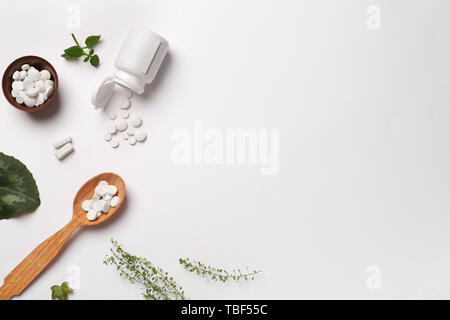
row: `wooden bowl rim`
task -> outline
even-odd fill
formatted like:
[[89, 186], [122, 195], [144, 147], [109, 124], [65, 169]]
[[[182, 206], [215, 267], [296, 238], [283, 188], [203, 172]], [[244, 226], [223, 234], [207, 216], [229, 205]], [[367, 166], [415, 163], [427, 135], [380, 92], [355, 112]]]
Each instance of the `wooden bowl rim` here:
[[[11, 62], [5, 70], [3, 75], [2, 82], [2, 87], [3, 93], [7, 101], [14, 107], [20, 110], [28, 112], [35, 112], [40, 111], [48, 107], [48, 106], [54, 99], [57, 93], [58, 85], [59, 84], [58, 77], [56, 70], [51, 63], [47, 60], [41, 57], [33, 55], [26, 55], [18, 58]], [[54, 83], [54, 88], [52, 94], [42, 105], [35, 107], [30, 108], [22, 104], [17, 103], [14, 98], [11, 94], [11, 88], [4, 83], [9, 83], [10, 80], [7, 75], [10, 73], [9, 71], [14, 68], [17, 70], [20, 70], [15, 68], [16, 64], [20, 65], [24, 63], [27, 63], [26, 60], [31, 60], [29, 59], [38, 60], [48, 68], [52, 75]]]

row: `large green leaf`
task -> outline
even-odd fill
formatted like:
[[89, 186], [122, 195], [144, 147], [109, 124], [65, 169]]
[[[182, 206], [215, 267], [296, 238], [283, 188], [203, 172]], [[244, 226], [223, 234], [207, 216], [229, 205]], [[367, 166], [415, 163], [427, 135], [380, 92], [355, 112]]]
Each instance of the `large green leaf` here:
[[35, 181], [32, 175], [23, 163], [11, 156], [6, 155], [0, 152], [0, 220], [9, 218], [19, 212], [35, 210], [40, 204], [39, 192]]

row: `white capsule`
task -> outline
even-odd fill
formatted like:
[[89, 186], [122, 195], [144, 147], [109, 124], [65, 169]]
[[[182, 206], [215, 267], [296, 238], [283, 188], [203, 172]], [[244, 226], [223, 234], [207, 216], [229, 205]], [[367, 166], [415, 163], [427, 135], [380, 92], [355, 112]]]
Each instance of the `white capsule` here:
[[19, 71], [15, 71], [12, 76], [13, 80], [20, 80], [20, 73]]
[[110, 143], [113, 148], [117, 148], [119, 145], [119, 141], [115, 138], [113, 138]]
[[116, 133], [117, 131], [117, 129], [114, 123], [112, 121], [110, 124], [109, 122], [106, 128], [106, 131], [112, 135]]
[[128, 109], [130, 106], [130, 100], [128, 98], [124, 98], [121, 103], [120, 105], [120, 109]]
[[50, 86], [46, 88], [44, 92], [45, 93], [43, 93], [46, 98], [49, 98], [53, 92], [53, 88], [54, 90], [53, 86]]
[[100, 211], [95, 214], [97, 214], [97, 218], [99, 218], [102, 214], [102, 212]]
[[39, 93], [38, 97], [36, 99], [36, 106], [42, 105], [45, 101], [46, 100], [45, 96], [41, 93]]
[[103, 180], [98, 183], [99, 187], [100, 185], [103, 186], [107, 187], [108, 186], [108, 182], [104, 180]]
[[108, 115], [109, 119], [114, 120], [116, 119], [116, 113], [112, 112], [109, 112]]
[[34, 81], [38, 81], [41, 77], [40, 72], [36, 69], [33, 67], [31, 67], [28, 71], [28, 76], [34, 83]]
[[128, 140], [129, 136], [127, 132], [123, 132], [121, 135], [123, 139], [124, 140]]
[[30, 65], [28, 64], [23, 64], [21, 67], [22, 70], [25, 71], [29, 70], [30, 69]]
[[104, 140], [108, 142], [111, 141], [112, 137], [112, 135], [108, 132], [107, 131], [104, 135]]
[[51, 77], [51, 73], [47, 70], [43, 69], [45, 70], [41, 70], [40, 73], [40, 79], [45, 80], [49, 80]]
[[117, 207], [117, 206], [120, 202], [120, 198], [118, 196], [114, 196], [111, 200], [111, 204], [110, 202], [111, 207]]
[[118, 119], [116, 120], [115, 121], [115, 125], [119, 131], [123, 131], [127, 129], [128, 125], [126, 120], [122, 119]]
[[33, 87], [29, 89], [25, 91], [25, 92], [28, 97], [32, 97], [33, 98], [37, 97], [39, 93], [38, 89], [37, 89]]
[[55, 154], [56, 158], [60, 160], [64, 158], [66, 156], [75, 149], [71, 143], [67, 143], [55, 152]]
[[65, 136], [65, 137], [54, 140], [53, 144], [52, 142], [53, 147], [57, 149], [68, 143], [72, 142], [72, 138], [69, 136]]
[[103, 185], [98, 185], [95, 189], [95, 194], [97, 194], [101, 196], [101, 197], [105, 195], [107, 190], [107, 187]]
[[130, 136], [128, 140], [129, 144], [131, 145], [135, 145], [137, 141], [138, 140], [134, 137], [136, 136]]
[[31, 97], [29, 97], [26, 95], [22, 97], [24, 98], [23, 99], [26, 106], [32, 108], [30, 107], [34, 107], [36, 103], [36, 99]]
[[113, 185], [108, 185], [107, 187], [106, 194], [115, 195], [117, 192], [117, 187]]
[[48, 79], [44, 81], [44, 85], [47, 87], [54, 86], [54, 81]]
[[130, 122], [132, 126], [137, 127], [138, 127], [142, 124], [142, 120], [138, 115], [134, 114], [132, 114], [129, 119]]
[[24, 79], [22, 83], [23, 85], [23, 89], [20, 90], [27, 90], [33, 87], [33, 81], [30, 79]]
[[93, 221], [97, 219], [97, 211], [94, 209], [90, 209], [87, 214], [87, 218], [88, 220]]
[[129, 136], [133, 136], [135, 133], [135, 128], [131, 126], [129, 126], [127, 130], [127, 132]]
[[87, 212], [88, 211], [91, 209], [91, 201], [93, 200], [86, 200], [82, 202], [82, 209]]
[[12, 97], [16, 98], [18, 96], [18, 92], [20, 91], [13, 89], [12, 89], [11, 93]]
[[24, 89], [23, 84], [23, 82], [19, 80], [17, 81], [13, 81], [12, 85], [12, 89], [14, 90], [21, 91]]
[[137, 141], [142, 142], [145, 140], [147, 136], [144, 130], [141, 129], [137, 129], [135, 133], [135, 138], [136, 136]]
[[20, 78], [18, 79], [23, 80], [26, 78], [27, 74], [27, 72], [22, 70], [21, 72], [20, 70]]

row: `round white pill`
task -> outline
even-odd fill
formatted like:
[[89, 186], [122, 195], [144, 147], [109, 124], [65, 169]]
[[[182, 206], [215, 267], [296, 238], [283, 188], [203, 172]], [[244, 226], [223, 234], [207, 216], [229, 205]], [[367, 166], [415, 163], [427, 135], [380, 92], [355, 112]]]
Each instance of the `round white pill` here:
[[117, 148], [119, 145], [119, 141], [117, 139], [113, 138], [110, 143], [113, 148]]
[[128, 135], [131, 136], [135, 134], [135, 128], [131, 126], [129, 126], [127, 130]]
[[106, 201], [110, 201], [112, 199], [113, 195], [107, 193], [106, 195], [101, 198]]
[[111, 141], [112, 137], [112, 135], [108, 132], [107, 131], [104, 135], [104, 140], [108, 142]]
[[120, 113], [122, 118], [125, 119], [129, 118], [129, 112], [126, 110], [122, 110]]
[[124, 132], [120, 135], [122, 135], [123, 140], [128, 140], [129, 136], [127, 132]]
[[25, 71], [20, 71], [20, 80], [22, 80], [26, 78], [27, 74], [27, 72]]
[[107, 187], [106, 194], [115, 195], [117, 192], [117, 187], [113, 185], [108, 185]]
[[107, 213], [109, 212], [110, 208], [110, 201], [104, 201], [104, 206], [103, 204], [102, 212]]
[[106, 131], [111, 134], [113, 135], [114, 134], [117, 132], [117, 129], [114, 123], [112, 121], [110, 124], [109, 122], [107, 126], [106, 127]]
[[113, 207], [113, 208], [117, 206], [120, 202], [120, 198], [118, 196], [114, 196], [111, 200], [111, 204], [110, 202], [111, 207]]
[[30, 65], [28, 64], [23, 64], [21, 67], [21, 69], [25, 71], [29, 69], [30, 69]]
[[145, 131], [141, 129], [137, 129], [135, 133], [135, 138], [136, 136], [137, 141], [142, 142], [146, 139], [147, 136]]
[[44, 81], [44, 85], [47, 87], [52, 86], [54, 86], [54, 82], [52, 80], [48, 80], [48, 79]]
[[19, 71], [15, 71], [13, 74], [12, 78], [14, 79], [12, 80], [19, 80], [20, 78], [20, 73]]
[[128, 109], [130, 106], [130, 100], [128, 98], [124, 98], [121, 103], [120, 106], [121, 109]]
[[49, 98], [53, 92], [53, 86], [50, 86], [46, 88], [44, 92], [44, 96], [47, 98]]
[[128, 125], [126, 120], [122, 119], [117, 119], [115, 122], [115, 124], [117, 128], [119, 131], [123, 131], [127, 129]]
[[138, 115], [134, 114], [132, 114], [129, 119], [130, 122], [132, 126], [137, 127], [138, 127], [142, 124], [142, 120]]
[[33, 98], [37, 97], [39, 93], [38, 89], [37, 89], [33, 87], [25, 91], [26, 95]]
[[12, 97], [16, 98], [18, 96], [18, 92], [20, 91], [13, 89], [12, 89], [11, 93]]
[[95, 193], [101, 196], [104, 196], [105, 195], [107, 190], [106, 186], [102, 185], [98, 185], [95, 189]]
[[136, 136], [130, 136], [128, 140], [129, 144], [131, 145], [135, 145], [137, 141], [138, 140], [134, 137]]
[[82, 202], [82, 209], [87, 212], [88, 211], [91, 209], [91, 201], [93, 200], [86, 200]]
[[97, 211], [103, 211], [104, 207], [105, 207], [106, 201], [101, 199], [102, 200], [99, 200], [95, 203], [94, 208]]
[[108, 113], [108, 115], [109, 119], [114, 120], [116, 119], [116, 113], [112, 112]]
[[34, 83], [34, 81], [38, 81], [41, 77], [40, 72], [36, 69], [33, 67], [31, 67], [28, 71], [28, 76]]
[[104, 180], [101, 181], [97, 184], [100, 185], [107, 187], [108, 186], [108, 182]]
[[27, 90], [33, 87], [33, 81], [30, 79], [24, 79], [23, 83], [22, 81], [23, 86], [23, 90]]
[[87, 218], [88, 220], [93, 221], [97, 219], [97, 211], [94, 209], [90, 209], [87, 214]]
[[41, 70], [40, 73], [40, 78], [43, 80], [49, 80], [51, 77], [51, 75], [49, 71], [44, 69], [45, 70]]
[[20, 104], [23, 104], [24, 102], [23, 97], [20, 95], [19, 94], [16, 98], [16, 102]]
[[100, 211], [98, 212], [97, 213], [97, 218], [99, 218], [102, 214], [102, 212]]
[[29, 97], [25, 95], [24, 97], [23, 95], [23, 98], [24, 102], [27, 107], [34, 107], [36, 103], [36, 99], [34, 98]]
[[43, 93], [45, 90], [44, 82], [41, 80], [37, 80], [39, 81], [34, 82], [34, 88], [35, 88], [41, 93]]
[[12, 85], [12, 89], [15, 90], [20, 91], [24, 89], [23, 84], [23, 82], [19, 80], [17, 81], [13, 81]]
[[92, 208], [95, 202], [96, 201], [100, 199], [102, 197], [98, 194], [96, 193], [95, 192], [92, 198], [92, 199], [94, 202], [92, 204]]

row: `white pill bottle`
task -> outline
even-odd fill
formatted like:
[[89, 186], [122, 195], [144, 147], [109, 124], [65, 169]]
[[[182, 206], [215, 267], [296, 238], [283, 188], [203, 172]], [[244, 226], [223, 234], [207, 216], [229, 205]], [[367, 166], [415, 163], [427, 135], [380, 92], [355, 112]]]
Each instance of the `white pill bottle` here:
[[154, 79], [167, 53], [169, 46], [167, 40], [155, 33], [143, 27], [132, 27], [129, 31], [125, 40], [123, 43], [118, 56], [115, 62], [116, 69], [112, 77], [107, 77], [93, 93], [92, 98], [92, 102], [96, 109], [105, 107], [113, 93], [116, 84], [129, 89], [138, 94], [143, 94], [145, 85], [151, 83]]

